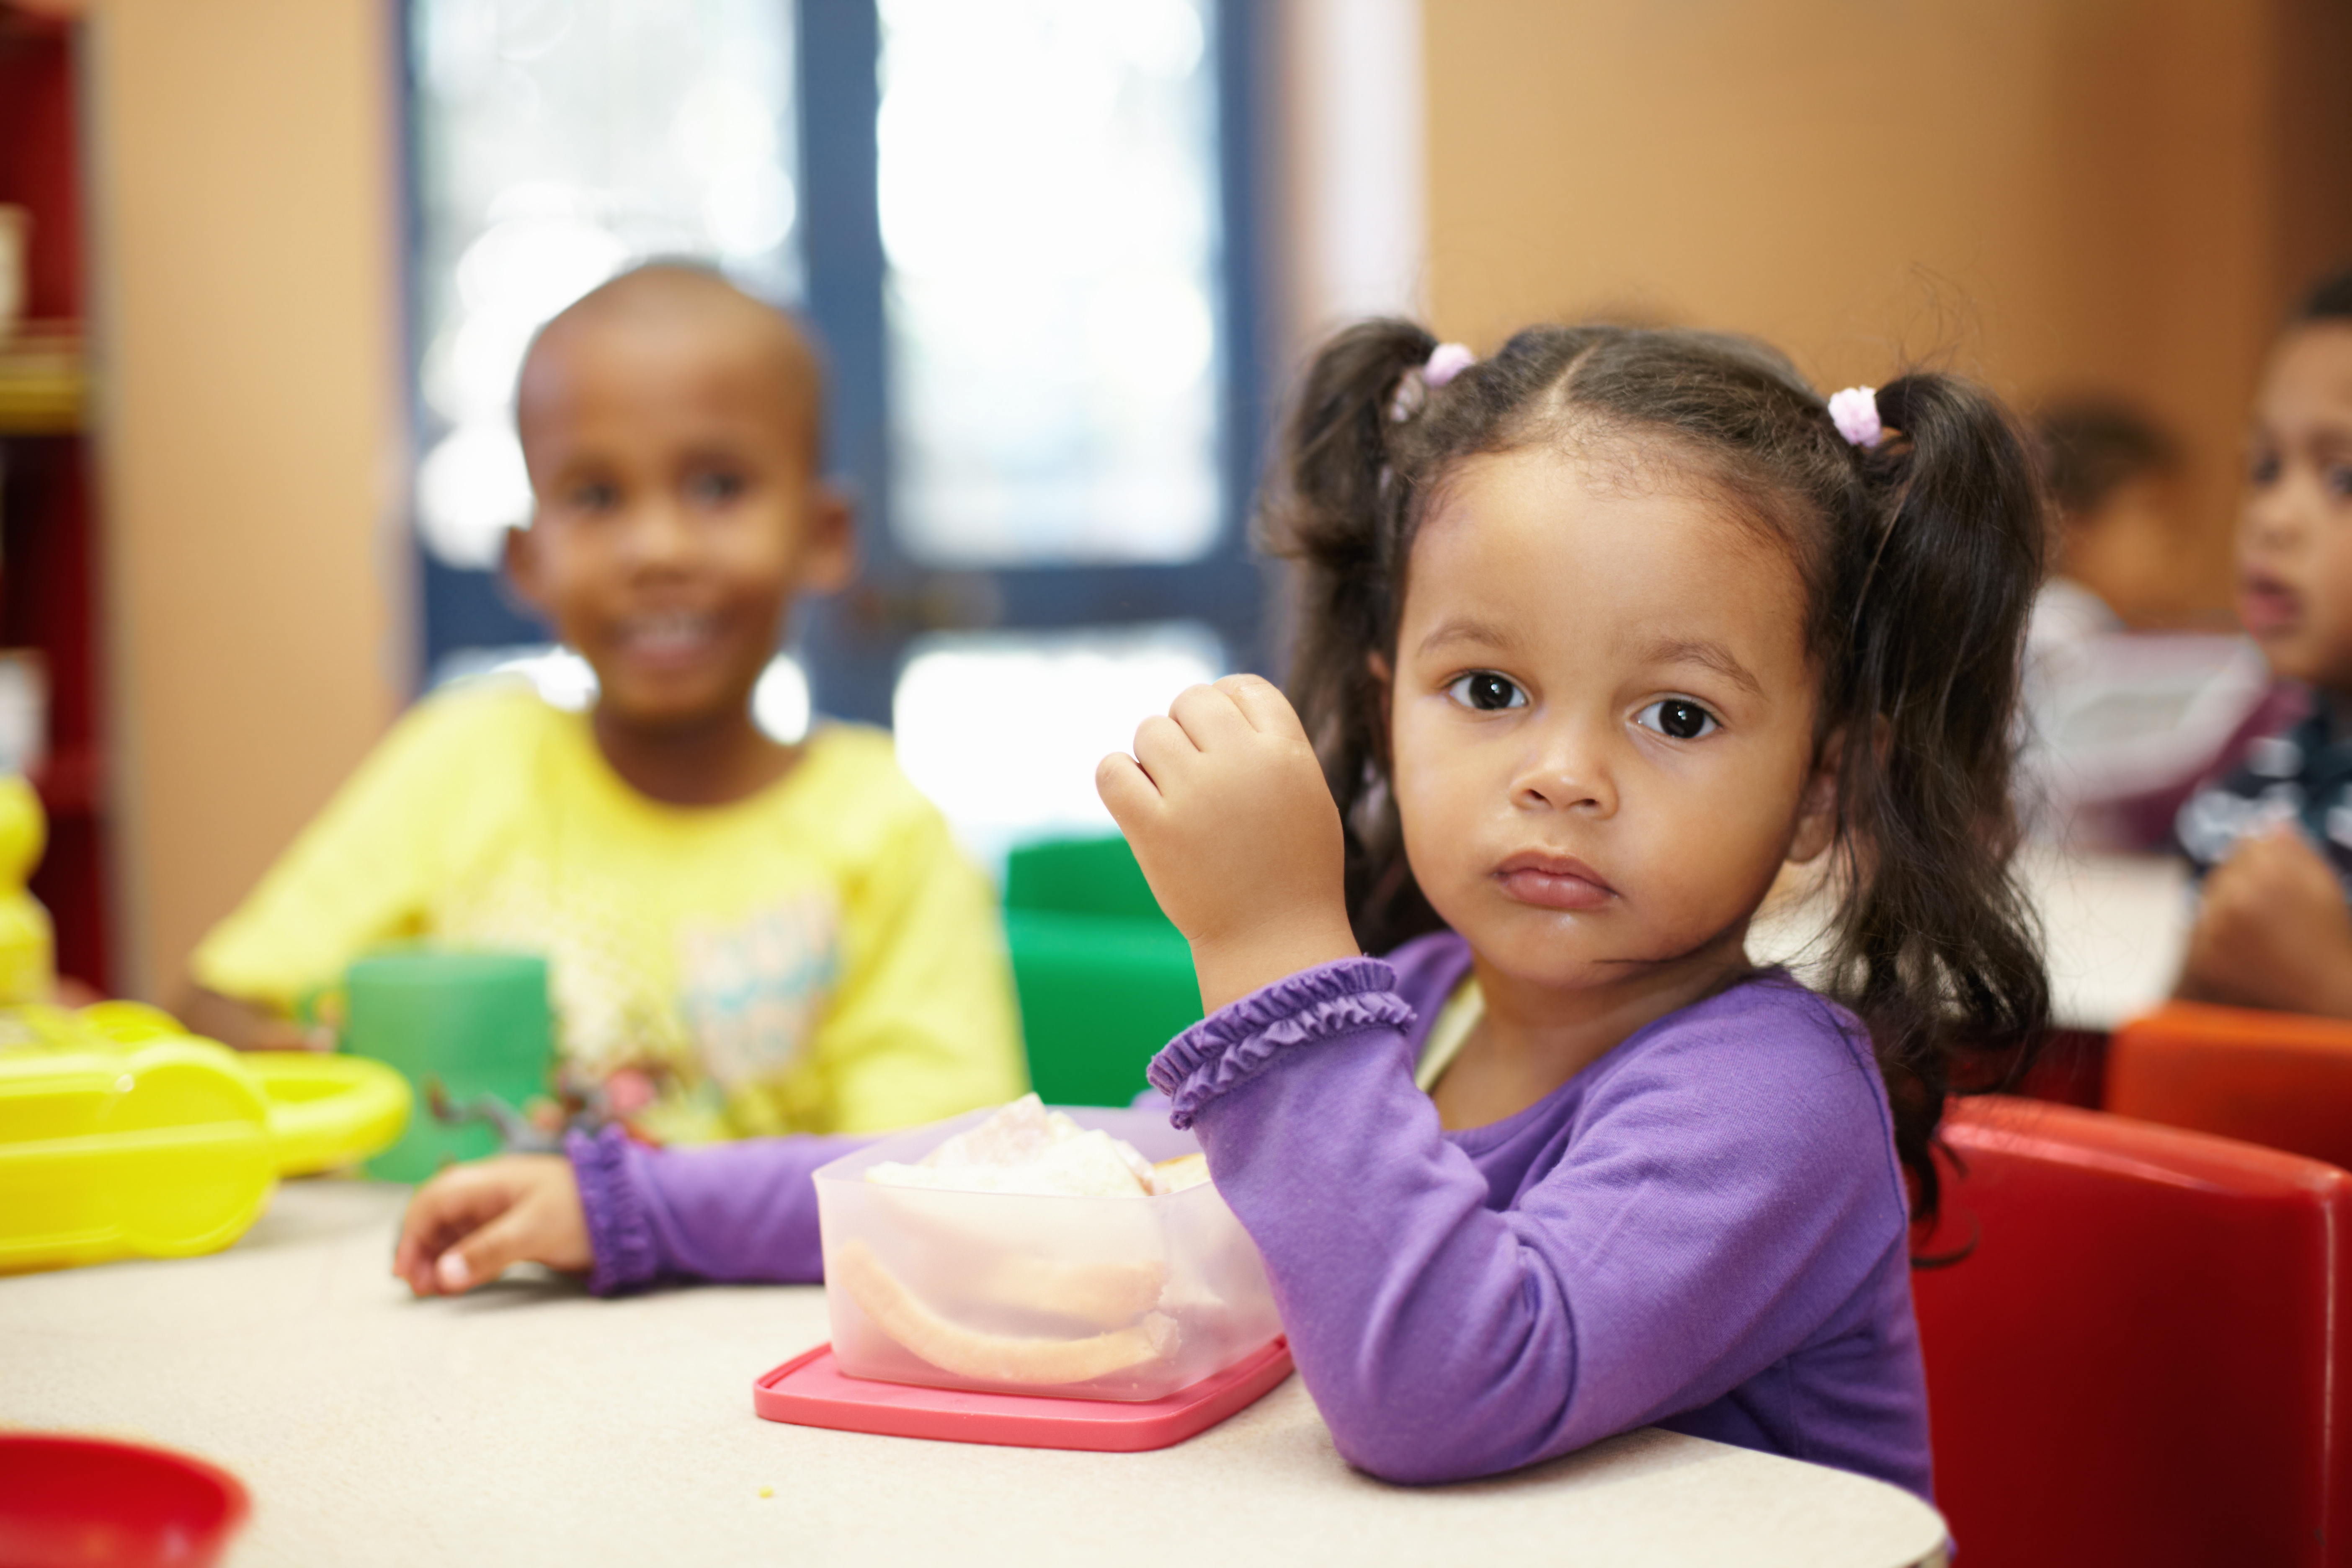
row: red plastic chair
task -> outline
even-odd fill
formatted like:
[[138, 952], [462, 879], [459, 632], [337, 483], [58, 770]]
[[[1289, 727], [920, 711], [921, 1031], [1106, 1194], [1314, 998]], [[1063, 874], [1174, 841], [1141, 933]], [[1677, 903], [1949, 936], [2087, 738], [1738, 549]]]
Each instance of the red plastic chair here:
[[1913, 1274], [1928, 1380], [1937, 1496], [1964, 1563], [2007, 1568], [2095, 1563], [2352, 1565], [2352, 1268], [2341, 1255], [2352, 1239], [2352, 1173], [2293, 1154], [2053, 1103], [1992, 1098], [1954, 1103], [1944, 1133], [1965, 1175], [1948, 1167], [1941, 1223], [1917, 1245], [1923, 1256], [1970, 1247], [1962, 1261]]
[[2105, 1106], [2116, 1113], [2260, 1143], [2352, 1168], [2352, 1022], [2187, 1003], [2173, 1003], [2116, 1031], [2107, 1055]]

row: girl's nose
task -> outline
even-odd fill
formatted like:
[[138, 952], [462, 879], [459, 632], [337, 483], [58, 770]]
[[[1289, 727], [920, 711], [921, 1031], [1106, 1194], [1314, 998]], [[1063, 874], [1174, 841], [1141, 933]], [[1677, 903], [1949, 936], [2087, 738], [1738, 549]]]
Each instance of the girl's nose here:
[[1588, 721], [1562, 721], [1539, 731], [1538, 744], [1516, 774], [1511, 784], [1512, 804], [1524, 809], [1580, 812], [1601, 817], [1613, 816], [1619, 802], [1608, 755], [1607, 736]]

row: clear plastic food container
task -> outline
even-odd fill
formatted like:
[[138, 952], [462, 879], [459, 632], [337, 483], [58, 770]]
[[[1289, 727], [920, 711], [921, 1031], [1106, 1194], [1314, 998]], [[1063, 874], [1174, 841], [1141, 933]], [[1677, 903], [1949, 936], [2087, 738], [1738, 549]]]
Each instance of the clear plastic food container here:
[[[1084, 1197], [933, 1190], [868, 1183], [864, 1173], [887, 1160], [913, 1163], [943, 1141], [988, 1119], [988, 1110], [896, 1135], [815, 1171], [834, 1354], [849, 1376], [912, 1384], [1119, 1401], [1160, 1399], [1233, 1364], [1281, 1332], [1270, 1289], [1255, 1247], [1212, 1184], [1159, 1195]], [[1197, 1142], [1154, 1111], [1066, 1108], [1082, 1128], [1105, 1130], [1156, 1162], [1197, 1151]]]

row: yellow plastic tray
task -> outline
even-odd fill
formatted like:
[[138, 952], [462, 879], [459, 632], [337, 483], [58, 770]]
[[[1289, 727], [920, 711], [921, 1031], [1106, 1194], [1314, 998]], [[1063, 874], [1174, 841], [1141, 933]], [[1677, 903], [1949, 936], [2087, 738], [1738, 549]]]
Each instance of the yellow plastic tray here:
[[109, 1004], [71, 1016], [50, 1009], [14, 1009], [0, 1016], [0, 1273], [51, 1268], [136, 1256], [171, 1258], [216, 1251], [236, 1240], [262, 1213], [278, 1178], [343, 1165], [389, 1146], [404, 1129], [413, 1099], [405, 1081], [389, 1068], [364, 1058], [303, 1053], [241, 1053], [184, 1035], [168, 1016], [132, 1005]]

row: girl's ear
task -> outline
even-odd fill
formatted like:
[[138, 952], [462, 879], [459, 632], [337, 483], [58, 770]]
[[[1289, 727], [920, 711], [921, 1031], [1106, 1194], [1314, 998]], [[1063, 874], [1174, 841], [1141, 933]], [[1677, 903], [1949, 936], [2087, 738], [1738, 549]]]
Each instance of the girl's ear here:
[[1828, 849], [1834, 838], [1838, 814], [1838, 784], [1845, 737], [1841, 731], [1832, 734], [1821, 749], [1813, 771], [1807, 780], [1799, 805], [1799, 814], [1786, 858], [1790, 863], [1801, 864], [1812, 861]]
[[1387, 707], [1392, 686], [1392, 670], [1386, 657], [1375, 649], [1366, 655], [1366, 667], [1381, 690], [1383, 710]]

